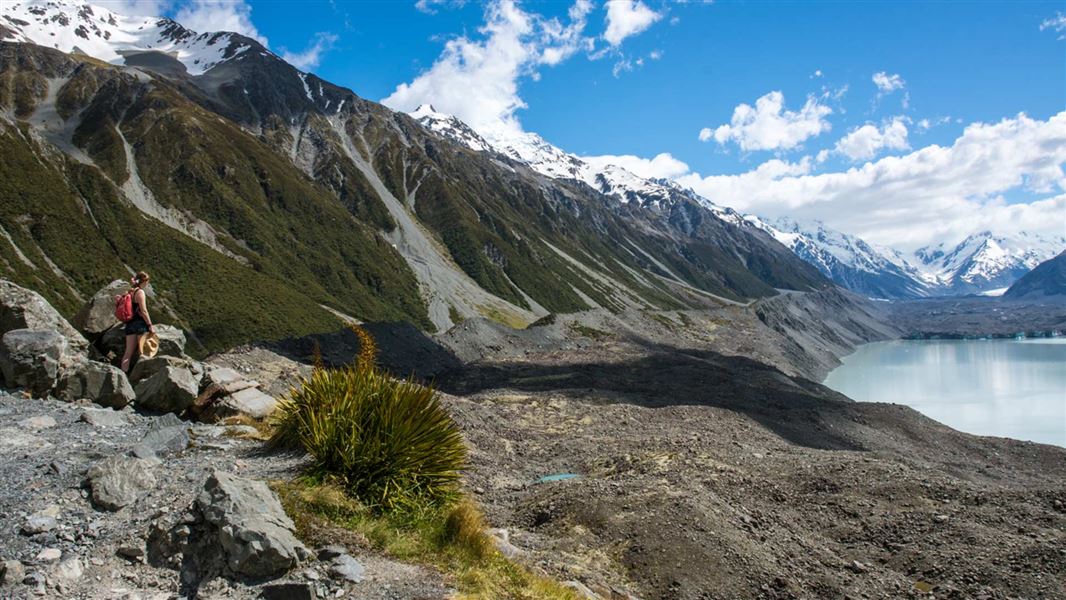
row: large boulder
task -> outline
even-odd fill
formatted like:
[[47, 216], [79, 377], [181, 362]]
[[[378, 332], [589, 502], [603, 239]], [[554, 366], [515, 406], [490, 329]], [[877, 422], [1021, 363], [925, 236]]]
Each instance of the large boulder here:
[[0, 279], [0, 334], [17, 329], [48, 329], [56, 331], [67, 339], [71, 348], [80, 351], [88, 348], [88, 341], [41, 296], [33, 291], [19, 286], [7, 280]]
[[129, 377], [133, 383], [137, 383], [152, 376], [157, 372], [167, 367], [183, 369], [188, 370], [198, 380], [203, 376], [203, 365], [190, 359], [158, 354], [151, 358], [137, 360], [130, 372]]
[[155, 325], [155, 332], [159, 339], [159, 345], [158, 354], [168, 356], [183, 357], [186, 344], [186, 337], [181, 329], [168, 325]]
[[86, 398], [100, 405], [117, 409], [123, 408], [135, 399], [135, 393], [125, 373], [118, 368], [109, 364], [84, 359], [64, 372], [59, 381], [56, 391], [56, 397], [70, 401]]
[[72, 325], [88, 337], [93, 338], [119, 323], [114, 315], [115, 305], [115, 297], [124, 293], [130, 289], [129, 283], [120, 279], [112, 282], [94, 294], [72, 319]]
[[56, 385], [61, 367], [61, 363], [68, 351], [68, 339], [53, 329], [16, 329], [4, 333], [0, 340], [0, 374], [6, 387], [23, 387], [36, 397], [46, 397]]
[[195, 401], [199, 388], [198, 380], [189, 369], [179, 367], [167, 366], [158, 370], [151, 376], [137, 383], [135, 390], [136, 394], [136, 404], [138, 408], [164, 412], [181, 413]]
[[253, 577], [269, 577], [282, 574], [312, 555], [293, 535], [294, 524], [284, 511], [278, 499], [264, 482], [243, 478], [216, 470], [205, 483], [203, 491], [196, 500], [196, 508], [225, 556], [229, 569], [235, 574]]
[[159, 459], [145, 459], [118, 455], [110, 457], [91, 467], [86, 475], [94, 505], [107, 511], [116, 511], [133, 503], [149, 490], [155, 486], [156, 480], [152, 471], [159, 463]]
[[230, 417], [242, 415], [259, 420], [264, 419], [272, 414], [277, 406], [277, 400], [254, 387], [249, 387], [228, 395], [217, 398], [201, 412], [200, 419], [205, 422], [215, 422]]

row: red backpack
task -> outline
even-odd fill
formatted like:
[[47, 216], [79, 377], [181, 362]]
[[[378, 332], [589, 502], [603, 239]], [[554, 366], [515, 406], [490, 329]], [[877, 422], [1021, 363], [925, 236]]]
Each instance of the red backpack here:
[[132, 294], [130, 291], [115, 297], [115, 317], [120, 321], [124, 323], [131, 321], [133, 319]]

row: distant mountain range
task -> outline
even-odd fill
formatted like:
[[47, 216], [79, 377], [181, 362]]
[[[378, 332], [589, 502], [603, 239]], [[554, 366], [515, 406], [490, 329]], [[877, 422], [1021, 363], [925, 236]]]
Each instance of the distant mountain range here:
[[1033, 234], [995, 235], [989, 231], [974, 234], [955, 246], [926, 247], [909, 256], [891, 248], [870, 244], [857, 237], [831, 229], [818, 222], [801, 224], [786, 218], [770, 221], [750, 215], [742, 215], [667, 180], [642, 178], [617, 165], [593, 163], [551, 145], [535, 133], [494, 130], [483, 136], [456, 117], [438, 112], [431, 105], [423, 105], [410, 114], [425, 126], [457, 142], [480, 152], [495, 152], [527, 164], [534, 170], [553, 179], [571, 179], [579, 181], [622, 203], [633, 203], [646, 208], [661, 209], [680, 196], [699, 203], [720, 218], [741, 227], [752, 226], [765, 231], [836, 283], [872, 298], [893, 299], [1000, 292], [1040, 262], [1066, 248], [1066, 238], [1048, 238]]

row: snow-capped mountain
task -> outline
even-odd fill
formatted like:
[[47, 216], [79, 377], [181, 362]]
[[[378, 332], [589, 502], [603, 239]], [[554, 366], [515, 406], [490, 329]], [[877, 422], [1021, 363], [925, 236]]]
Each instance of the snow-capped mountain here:
[[1010, 235], [996, 235], [988, 230], [971, 235], [954, 247], [944, 244], [922, 248], [915, 252], [916, 263], [927, 275], [935, 278], [948, 294], [977, 293], [1006, 288], [1039, 264], [1059, 254], [1066, 246], [1066, 237], [1048, 237], [1024, 232]]
[[178, 61], [190, 75], [200, 75], [225, 60], [239, 56], [253, 47], [244, 36], [223, 32], [198, 34], [167, 18], [130, 16], [121, 15], [99, 6], [73, 0], [29, 0], [18, 2], [7, 1], [0, 3], [0, 40], [32, 43], [70, 53], [80, 53], [114, 64], [132, 64], [139, 55], [160, 53]]
[[937, 287], [936, 279], [922, 272], [894, 249], [872, 245], [857, 237], [828, 228], [820, 222], [800, 223], [784, 218], [769, 222], [754, 216], [747, 216], [748, 221], [771, 234], [777, 240], [838, 284], [869, 297], [891, 299], [920, 297], [930, 295]]
[[424, 126], [450, 139], [478, 151], [494, 151], [529, 166], [534, 171], [554, 179], [571, 179], [581, 181], [598, 191], [623, 203], [636, 202], [645, 207], [663, 208], [679, 195], [694, 200], [735, 225], [743, 225], [743, 221], [734, 211], [715, 205], [710, 201], [667, 180], [643, 178], [617, 165], [596, 161], [596, 164], [554, 146], [535, 133], [511, 130], [503, 128], [486, 130], [480, 134], [457, 117], [436, 111], [431, 105], [422, 105], [409, 114]]

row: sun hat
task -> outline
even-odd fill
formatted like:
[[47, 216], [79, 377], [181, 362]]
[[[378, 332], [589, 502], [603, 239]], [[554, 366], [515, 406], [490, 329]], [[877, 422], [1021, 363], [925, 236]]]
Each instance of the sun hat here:
[[157, 354], [159, 347], [159, 339], [156, 333], [152, 332], [148, 332], [139, 338], [139, 353], [142, 358], [152, 358]]

